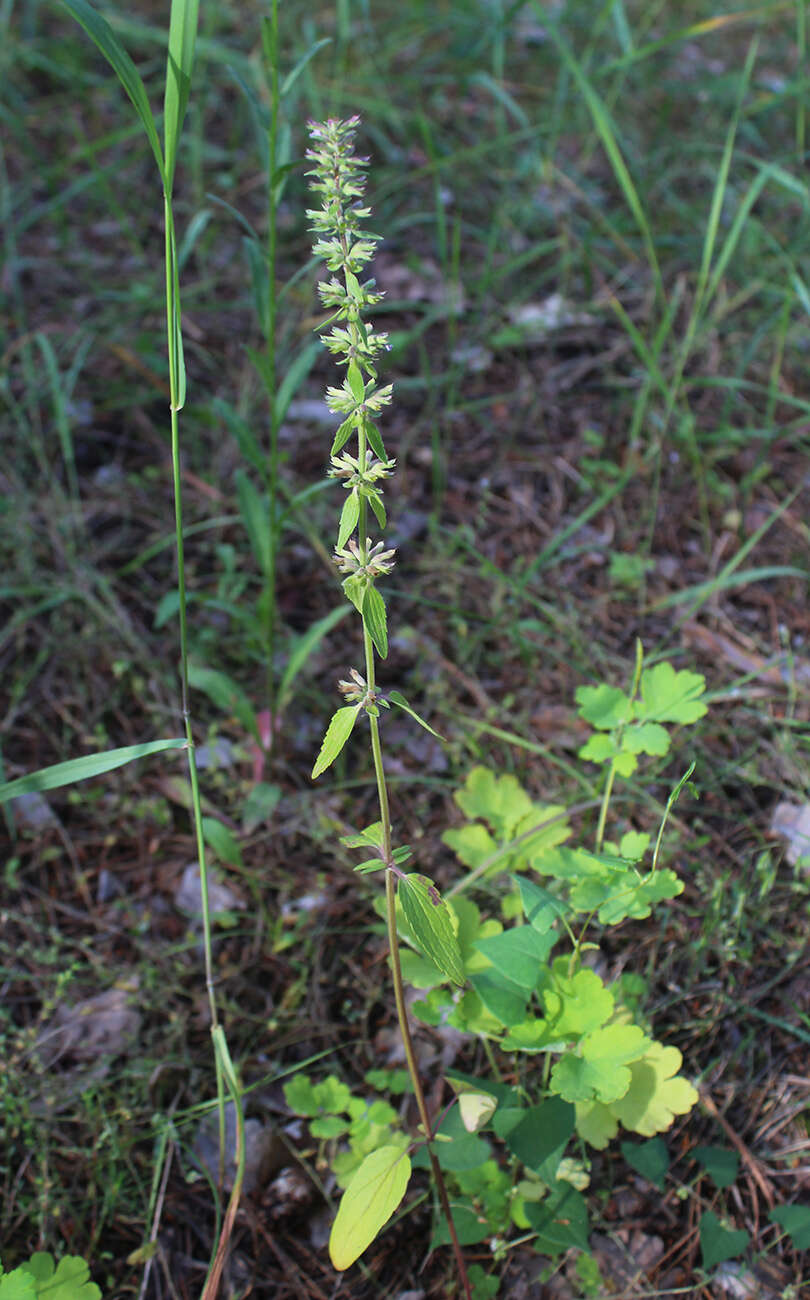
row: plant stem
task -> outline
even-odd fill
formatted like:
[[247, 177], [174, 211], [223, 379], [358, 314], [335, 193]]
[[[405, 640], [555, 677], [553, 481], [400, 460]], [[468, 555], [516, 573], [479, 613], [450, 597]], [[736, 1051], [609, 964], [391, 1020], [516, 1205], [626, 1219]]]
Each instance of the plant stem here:
[[280, 101], [278, 70], [278, 0], [272, 0], [270, 17], [264, 21], [262, 30], [264, 51], [270, 82], [270, 121], [268, 131], [268, 216], [267, 251], [268, 300], [266, 330], [266, 379], [269, 401], [269, 425], [268, 480], [270, 553], [266, 581], [266, 698], [270, 719], [270, 744], [274, 733], [276, 700], [275, 685], [275, 657], [278, 616], [276, 596], [276, 560], [278, 545], [278, 433], [276, 343], [277, 323], [276, 259], [277, 255], [277, 183], [276, 179], [278, 123]]

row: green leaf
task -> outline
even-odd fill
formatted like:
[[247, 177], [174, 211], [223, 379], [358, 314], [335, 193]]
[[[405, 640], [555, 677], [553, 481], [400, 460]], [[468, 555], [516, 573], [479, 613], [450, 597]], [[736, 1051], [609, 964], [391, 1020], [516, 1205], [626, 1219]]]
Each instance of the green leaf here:
[[267, 577], [271, 570], [273, 539], [267, 499], [258, 489], [243, 469], [238, 468], [235, 477], [240, 513], [247, 532], [255, 559], [262, 573]]
[[376, 425], [371, 421], [367, 419], [365, 422], [365, 429], [368, 442], [375, 454], [383, 464], [388, 464], [389, 462], [382, 438]]
[[553, 1163], [552, 1157], [559, 1160], [574, 1130], [575, 1114], [573, 1106], [558, 1097], [552, 1096], [538, 1105], [526, 1109], [517, 1123], [509, 1122], [509, 1126], [499, 1125], [498, 1118], [501, 1112], [497, 1112], [492, 1122], [495, 1132], [502, 1136], [507, 1146], [528, 1169], [538, 1171], [546, 1162]]
[[525, 1216], [538, 1235], [533, 1248], [553, 1257], [573, 1247], [585, 1251], [588, 1247], [588, 1213], [586, 1203], [580, 1193], [568, 1183], [560, 1182], [553, 1187], [549, 1196], [540, 1202], [525, 1202]]
[[670, 1156], [665, 1142], [661, 1138], [657, 1137], [640, 1144], [625, 1141], [621, 1143], [621, 1151], [628, 1164], [658, 1189], [663, 1190], [665, 1186], [665, 1178], [670, 1166]]
[[394, 1212], [404, 1196], [410, 1178], [411, 1164], [409, 1157], [397, 1146], [387, 1144], [366, 1157], [353, 1176], [342, 1198], [329, 1240], [329, 1253], [333, 1266], [339, 1271], [347, 1269], [371, 1243]]
[[243, 863], [240, 845], [230, 830], [219, 820], [209, 817], [202, 817], [203, 834], [206, 842], [220, 860], [233, 866], [242, 867]]
[[347, 369], [347, 377], [348, 383], [351, 393], [358, 405], [363, 402], [365, 395], [365, 386], [361, 371], [355, 359], [349, 362]]
[[37, 1295], [36, 1284], [33, 1277], [20, 1267], [6, 1274], [0, 1273], [0, 1300], [36, 1300]]
[[709, 1269], [724, 1261], [739, 1257], [749, 1244], [749, 1233], [744, 1230], [730, 1230], [725, 1228], [718, 1217], [711, 1211], [706, 1211], [701, 1217], [699, 1223], [700, 1242], [704, 1268]]
[[595, 1099], [608, 1104], [624, 1096], [632, 1082], [628, 1063], [639, 1059], [652, 1044], [637, 1025], [612, 1024], [587, 1033], [578, 1043], [578, 1053], [566, 1052], [556, 1064], [551, 1073], [551, 1089], [571, 1103]]
[[190, 662], [188, 671], [190, 687], [202, 691], [224, 713], [236, 717], [243, 727], [258, 741], [260, 740], [254, 709], [248, 697], [241, 687], [227, 673]]
[[337, 545], [337, 549], [342, 549], [355, 529], [359, 518], [359, 496], [355, 487], [346, 498], [341, 512]]
[[[64, 1256], [55, 1267], [52, 1256], [45, 1252], [37, 1252], [17, 1270], [29, 1274], [34, 1281], [37, 1296], [53, 1300], [100, 1300], [101, 1294], [99, 1287], [89, 1280], [89, 1266], [83, 1258], [76, 1256]], [[6, 1300], [6, 1294], [0, 1290], [0, 1295]]]
[[512, 839], [519, 824], [532, 814], [534, 806], [531, 799], [514, 776], [507, 774], [500, 776], [481, 766], [476, 766], [469, 772], [464, 785], [454, 796], [456, 802], [469, 819], [480, 818], [487, 821], [500, 840]]
[[130, 57], [121, 45], [107, 21], [85, 0], [62, 0], [66, 7], [91, 38], [112, 67], [133, 105], [146, 133], [162, 179], [165, 183], [164, 162], [156, 126], [142, 80]]
[[667, 754], [670, 747], [670, 737], [665, 728], [656, 722], [644, 722], [636, 724], [632, 724], [623, 732], [621, 741], [622, 749], [636, 755], [642, 753], [652, 756], [663, 756]]
[[385, 508], [380, 493], [376, 489], [370, 488], [365, 488], [365, 495], [374, 513], [378, 523], [381, 529], [385, 529], [387, 523]]
[[294, 1113], [308, 1117], [317, 1115], [320, 1109], [314, 1085], [310, 1077], [304, 1074], [295, 1074], [292, 1079], [283, 1084], [283, 1092], [287, 1104]]
[[795, 1250], [810, 1250], [810, 1206], [804, 1205], [792, 1204], [777, 1207], [771, 1211], [769, 1216], [770, 1220], [779, 1224], [789, 1235]]
[[469, 981], [484, 1007], [498, 1021], [500, 1026], [510, 1027], [521, 1023], [526, 1019], [527, 992], [496, 971], [485, 973], [470, 975]]
[[198, 17], [198, 0], [172, 0], [169, 31], [164, 107], [164, 135], [166, 178], [166, 191], [171, 196], [179, 140], [189, 97], [193, 67]]
[[635, 703], [636, 716], [645, 721], [670, 722], [690, 725], [706, 714], [708, 706], [701, 697], [705, 691], [705, 679], [702, 675], [687, 671], [676, 671], [670, 663], [662, 663], [643, 671], [640, 684], [641, 699]]
[[382, 596], [374, 585], [369, 583], [364, 592], [361, 612], [364, 624], [381, 659], [387, 658], [388, 647], [386, 609]]
[[101, 775], [142, 757], [173, 749], [184, 749], [188, 747], [185, 738], [173, 738], [127, 746], [80, 757], [53, 765], [0, 785], [0, 803], [27, 793], [52, 789]]
[[348, 607], [340, 605], [313, 623], [304, 634], [294, 640], [286, 665], [278, 686], [276, 705], [278, 713], [283, 712], [292, 695], [292, 687], [297, 677], [324, 638], [348, 613]]
[[441, 835], [442, 842], [452, 849], [463, 864], [474, 870], [496, 855], [498, 847], [490, 834], [481, 823], [469, 823], [463, 826], [446, 831]]
[[736, 1180], [739, 1169], [739, 1157], [735, 1151], [717, 1146], [698, 1146], [693, 1152], [693, 1156], [709, 1175], [718, 1188], [723, 1189], [732, 1185]]
[[329, 767], [344, 747], [352, 731], [362, 704], [347, 706], [338, 709], [330, 721], [311, 775], [313, 780]]
[[595, 971], [586, 968], [578, 970], [572, 975], [568, 974], [570, 962], [567, 956], [554, 961], [549, 986], [542, 995], [550, 1030], [559, 1038], [576, 1038], [602, 1026], [611, 1016], [614, 1006], [614, 997]]
[[579, 705], [578, 714], [598, 730], [610, 731], [628, 721], [631, 716], [631, 702], [622, 690], [603, 683], [596, 686], [583, 686], [576, 689], [575, 697]]
[[338, 454], [346, 443], [354, 430], [356, 422], [356, 416], [352, 414], [340, 424], [335, 434], [330, 453], [333, 457]]
[[287, 366], [274, 400], [274, 415], [277, 426], [281, 425], [294, 395], [308, 375], [316, 359], [321, 354], [321, 346], [319, 342], [309, 342], [301, 349]]
[[519, 925], [491, 937], [477, 940], [475, 946], [490, 962], [512, 982], [529, 991], [536, 987], [541, 967], [559, 937], [554, 930], [542, 935], [530, 925]]
[[400, 692], [395, 690], [388, 693], [388, 700], [406, 712], [421, 726], [431, 734], [438, 739], [443, 741], [446, 739], [437, 732], [411, 707], [405, 698]]
[[621, 1099], [610, 1104], [611, 1111], [626, 1128], [646, 1136], [652, 1136], [669, 1128], [675, 1116], [688, 1113], [698, 1100], [698, 1093], [687, 1080], [676, 1075], [682, 1063], [682, 1056], [677, 1048], [654, 1042], [643, 1058], [630, 1064], [631, 1082], [629, 1089]]
[[599, 1102], [576, 1103], [576, 1128], [579, 1135], [594, 1148], [603, 1151], [618, 1132], [618, 1121], [610, 1108]]
[[436, 965], [441, 972], [459, 986], [465, 984], [465, 976], [455, 929], [450, 911], [433, 882], [425, 876], [413, 873], [399, 878], [398, 895], [403, 911], [417, 944], [425, 955]]
[[512, 876], [513, 880], [519, 887], [524, 913], [530, 925], [541, 934], [545, 934], [558, 918], [562, 918], [570, 910], [567, 905], [530, 879], [523, 876]]

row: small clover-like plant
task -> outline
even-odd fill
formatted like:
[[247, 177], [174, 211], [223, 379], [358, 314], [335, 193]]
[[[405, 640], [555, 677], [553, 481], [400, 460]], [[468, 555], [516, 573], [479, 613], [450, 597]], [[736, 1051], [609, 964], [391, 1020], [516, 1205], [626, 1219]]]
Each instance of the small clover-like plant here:
[[0, 1300], [60, 1300], [101, 1300], [101, 1289], [89, 1279], [89, 1266], [81, 1256], [65, 1256], [56, 1263], [48, 1252], [36, 1252], [26, 1262], [9, 1272], [5, 1272], [0, 1261]]

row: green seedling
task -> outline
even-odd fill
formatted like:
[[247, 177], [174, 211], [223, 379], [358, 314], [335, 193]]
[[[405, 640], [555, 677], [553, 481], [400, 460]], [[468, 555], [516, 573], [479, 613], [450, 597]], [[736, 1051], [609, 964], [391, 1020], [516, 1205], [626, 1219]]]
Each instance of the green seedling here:
[[0, 1300], [37, 1300], [41, 1297], [46, 1297], [50, 1300], [101, 1300], [101, 1289], [89, 1279], [89, 1267], [85, 1260], [78, 1256], [64, 1256], [55, 1264], [52, 1256], [45, 1252], [36, 1252], [24, 1263], [10, 1272], [5, 1272], [0, 1262]]

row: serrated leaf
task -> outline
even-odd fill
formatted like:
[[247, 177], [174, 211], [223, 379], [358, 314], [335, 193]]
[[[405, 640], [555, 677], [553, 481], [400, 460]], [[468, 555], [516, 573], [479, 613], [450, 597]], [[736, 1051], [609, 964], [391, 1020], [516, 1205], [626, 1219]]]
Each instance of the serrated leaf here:
[[341, 512], [337, 545], [339, 550], [345, 547], [346, 543], [356, 528], [359, 517], [359, 497], [355, 487], [349, 494], [345, 501]]
[[378, 821], [365, 828], [357, 834], [340, 837], [340, 843], [346, 847], [353, 848], [365, 847], [369, 845], [382, 849], [383, 845], [383, 837], [382, 822]]
[[346, 706], [338, 709], [330, 721], [311, 775], [312, 779], [316, 779], [337, 757], [345, 745], [353, 729], [359, 712], [362, 706], [360, 704], [353, 706]]
[[344, 1193], [330, 1234], [329, 1247], [330, 1258], [335, 1269], [342, 1271], [349, 1267], [372, 1242], [399, 1205], [406, 1191], [411, 1171], [411, 1161], [399, 1146], [386, 1145], [368, 1155], [354, 1174]]
[[670, 1156], [666, 1145], [661, 1138], [652, 1138], [641, 1144], [626, 1142], [621, 1143], [622, 1154], [629, 1165], [661, 1191], [665, 1186], [665, 1178], [670, 1166]]
[[810, 1206], [806, 1205], [793, 1204], [775, 1207], [769, 1214], [770, 1220], [779, 1224], [788, 1234], [795, 1249], [800, 1250], [810, 1250]]
[[628, 1063], [639, 1059], [652, 1044], [639, 1027], [634, 1025], [612, 1024], [592, 1031], [584, 1036], [578, 1044], [578, 1053], [566, 1052], [555, 1065], [551, 1073], [551, 1087], [554, 1092], [572, 1103], [594, 1100], [610, 1103], [624, 1096], [631, 1084], [631, 1074]]
[[631, 716], [631, 702], [625, 693], [618, 688], [603, 683], [596, 686], [583, 686], [576, 689], [575, 698], [579, 705], [578, 714], [598, 730], [609, 731], [628, 721]]
[[342, 584], [344, 592], [348, 599], [361, 615], [364, 594], [367, 587], [368, 581], [366, 577], [361, 577], [352, 573], [344, 580]]
[[652, 1136], [669, 1128], [675, 1116], [688, 1113], [698, 1100], [698, 1093], [687, 1080], [676, 1074], [682, 1063], [682, 1056], [677, 1048], [654, 1042], [645, 1056], [630, 1065], [631, 1084], [624, 1096], [619, 1100], [610, 1104], [611, 1111], [625, 1128], [645, 1136]]
[[706, 714], [708, 707], [702, 697], [705, 691], [705, 678], [701, 675], [686, 670], [676, 671], [670, 663], [661, 663], [642, 672], [640, 686], [640, 700], [635, 702], [636, 716], [645, 721], [670, 722], [690, 725]]
[[381, 529], [385, 529], [387, 522], [385, 508], [380, 494], [376, 489], [368, 488], [365, 494], [374, 513], [377, 521]]
[[387, 622], [385, 605], [381, 595], [373, 584], [369, 584], [364, 592], [361, 612], [364, 624], [380, 657], [386, 659], [388, 651]]
[[354, 399], [359, 405], [363, 402], [365, 395], [365, 386], [360, 368], [357, 363], [353, 358], [349, 363], [347, 369], [347, 380], [349, 388]]
[[475, 946], [491, 963], [509, 979], [520, 987], [530, 991], [536, 987], [540, 970], [559, 936], [552, 930], [542, 934], [530, 925], [519, 925], [494, 936], [477, 940]]
[[388, 459], [381, 435], [376, 425], [371, 420], [366, 420], [365, 425], [366, 435], [371, 448], [379, 459], [384, 464], [389, 464]]
[[743, 1229], [737, 1230], [730, 1230], [724, 1227], [717, 1215], [707, 1210], [701, 1217], [699, 1223], [700, 1242], [704, 1269], [709, 1269], [722, 1262], [739, 1257], [746, 1248], [750, 1240], [748, 1232]]
[[337, 455], [342, 449], [350, 437], [355, 427], [356, 422], [356, 418], [353, 414], [341, 423], [335, 433], [330, 453], [333, 456]]
[[400, 692], [395, 690], [388, 693], [388, 697], [389, 701], [402, 709], [427, 731], [442, 742], [446, 739], [436, 731], [411, 707], [405, 698]]
[[735, 1182], [739, 1169], [739, 1155], [734, 1151], [727, 1148], [709, 1145], [697, 1147], [692, 1153], [694, 1158], [712, 1179], [718, 1188], [723, 1189], [730, 1186]]
[[465, 984], [465, 976], [455, 929], [450, 911], [433, 882], [426, 876], [413, 873], [399, 878], [398, 896], [404, 914], [419, 948], [438, 968], [446, 976], [459, 986]]

